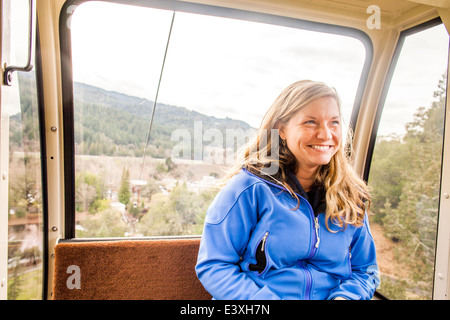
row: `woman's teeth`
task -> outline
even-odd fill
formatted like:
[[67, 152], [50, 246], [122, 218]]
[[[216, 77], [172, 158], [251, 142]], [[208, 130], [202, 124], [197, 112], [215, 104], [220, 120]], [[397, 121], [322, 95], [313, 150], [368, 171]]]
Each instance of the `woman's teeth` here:
[[329, 150], [327, 149], [331, 148], [331, 146], [317, 145], [311, 145], [310, 147], [314, 149], [323, 150]]

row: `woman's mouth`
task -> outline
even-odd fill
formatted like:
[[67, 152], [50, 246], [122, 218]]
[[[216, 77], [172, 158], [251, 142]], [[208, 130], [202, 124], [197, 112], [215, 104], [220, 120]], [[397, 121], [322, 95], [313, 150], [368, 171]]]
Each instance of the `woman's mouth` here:
[[310, 148], [320, 151], [326, 151], [332, 148], [334, 146], [328, 145], [309, 145]]

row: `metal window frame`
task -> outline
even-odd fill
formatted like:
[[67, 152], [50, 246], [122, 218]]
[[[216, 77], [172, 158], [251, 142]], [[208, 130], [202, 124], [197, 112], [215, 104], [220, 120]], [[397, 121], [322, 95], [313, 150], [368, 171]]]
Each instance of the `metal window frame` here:
[[423, 31], [435, 26], [439, 25], [443, 22], [440, 17], [438, 17], [433, 19], [426, 22], [405, 30], [401, 32], [393, 55], [383, 87], [372, 129], [369, 145], [367, 151], [367, 155], [363, 173], [363, 177], [365, 181], [368, 181], [369, 174], [376, 140], [379, 126], [384, 107], [388, 93], [397, 64], [399, 58], [402, 50], [403, 49], [403, 45], [407, 36]]

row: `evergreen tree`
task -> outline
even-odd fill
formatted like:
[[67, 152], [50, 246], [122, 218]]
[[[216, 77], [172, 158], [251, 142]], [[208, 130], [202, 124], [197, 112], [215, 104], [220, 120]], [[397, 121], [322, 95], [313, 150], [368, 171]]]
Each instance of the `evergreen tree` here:
[[128, 168], [124, 168], [122, 174], [120, 186], [118, 195], [118, 199], [119, 201], [127, 206], [130, 201], [131, 195], [131, 193], [129, 181], [129, 173]]

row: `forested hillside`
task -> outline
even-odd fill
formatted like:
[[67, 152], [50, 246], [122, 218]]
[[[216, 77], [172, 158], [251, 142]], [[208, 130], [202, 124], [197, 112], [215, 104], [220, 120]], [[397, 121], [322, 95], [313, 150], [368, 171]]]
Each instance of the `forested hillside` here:
[[[104, 90], [100, 88], [80, 83], [74, 83], [74, 109], [76, 154], [97, 155], [143, 156], [154, 103], [146, 99], [126, 95], [121, 93]], [[225, 137], [225, 129], [238, 129], [247, 130], [251, 127], [245, 122], [228, 118], [222, 119], [206, 115], [181, 107], [157, 103], [148, 150], [148, 155], [157, 158], [167, 158], [167, 153], [178, 141], [171, 141], [171, 134], [177, 129], [186, 129], [193, 134], [194, 122], [200, 121], [203, 131], [213, 128], [221, 131]], [[22, 108], [27, 108], [31, 100], [31, 86], [27, 83], [33, 80], [34, 74], [20, 73], [20, 80], [21, 85], [20, 92]], [[12, 129], [14, 129], [14, 120], [20, 120], [16, 117], [12, 117]], [[12, 135], [22, 134], [22, 132], [13, 132]]]
[[[77, 153], [93, 155], [121, 155], [142, 156], [144, 151], [154, 103], [148, 100], [105, 90], [84, 84], [74, 83], [74, 106]], [[151, 157], [160, 158], [168, 157], [167, 151], [173, 148], [177, 141], [171, 141], [171, 136], [175, 129], [186, 129], [192, 133], [194, 121], [201, 121], [203, 131], [214, 127], [225, 134], [225, 129], [232, 129], [239, 128], [246, 130], [251, 127], [246, 122], [229, 119], [220, 119], [208, 116], [180, 107], [158, 103], [156, 107], [150, 138], [148, 153]]]

